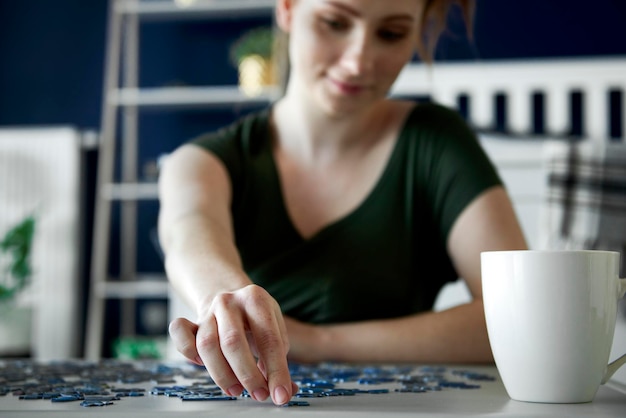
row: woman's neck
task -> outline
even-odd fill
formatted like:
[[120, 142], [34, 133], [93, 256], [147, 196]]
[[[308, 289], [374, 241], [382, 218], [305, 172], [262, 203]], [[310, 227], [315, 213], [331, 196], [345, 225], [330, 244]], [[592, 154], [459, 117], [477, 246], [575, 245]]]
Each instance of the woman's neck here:
[[286, 153], [306, 164], [311, 163], [330, 162], [334, 160], [342, 159], [351, 154], [363, 152], [383, 136], [389, 112], [387, 102], [383, 100], [359, 112], [341, 116], [329, 115], [309, 101], [301, 99], [303, 96], [292, 91], [278, 101], [274, 108], [272, 117], [277, 145], [282, 153]]

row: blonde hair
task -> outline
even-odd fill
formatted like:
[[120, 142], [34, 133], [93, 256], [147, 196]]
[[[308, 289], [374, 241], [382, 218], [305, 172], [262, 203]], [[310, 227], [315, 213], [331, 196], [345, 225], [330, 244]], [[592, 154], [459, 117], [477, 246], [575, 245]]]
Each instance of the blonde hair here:
[[472, 32], [475, 7], [475, 0], [425, 0], [424, 9], [421, 22], [422, 32], [417, 47], [417, 51], [420, 57], [426, 62], [431, 63], [434, 58], [434, 54], [439, 38], [446, 28], [447, 17], [451, 7], [456, 3], [461, 7], [467, 30], [468, 37], [472, 40]]

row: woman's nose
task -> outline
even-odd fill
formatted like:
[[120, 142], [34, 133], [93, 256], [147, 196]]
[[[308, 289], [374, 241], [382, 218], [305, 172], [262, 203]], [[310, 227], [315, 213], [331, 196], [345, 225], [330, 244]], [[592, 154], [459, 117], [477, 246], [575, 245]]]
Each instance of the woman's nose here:
[[358, 32], [350, 36], [346, 45], [341, 61], [342, 66], [345, 68], [350, 75], [355, 76], [361, 75], [368, 72], [373, 65], [373, 47], [371, 41], [366, 33], [359, 33]]

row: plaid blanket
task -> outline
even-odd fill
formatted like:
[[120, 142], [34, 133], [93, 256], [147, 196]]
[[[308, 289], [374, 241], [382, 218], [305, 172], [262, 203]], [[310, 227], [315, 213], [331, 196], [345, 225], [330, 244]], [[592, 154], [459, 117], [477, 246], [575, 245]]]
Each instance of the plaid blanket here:
[[543, 248], [554, 249], [596, 249], [617, 251], [621, 253], [621, 278], [626, 270], [626, 143], [618, 142], [578, 141], [574, 142], [560, 141], [547, 141], [545, 146], [544, 163], [548, 180], [543, 220]]

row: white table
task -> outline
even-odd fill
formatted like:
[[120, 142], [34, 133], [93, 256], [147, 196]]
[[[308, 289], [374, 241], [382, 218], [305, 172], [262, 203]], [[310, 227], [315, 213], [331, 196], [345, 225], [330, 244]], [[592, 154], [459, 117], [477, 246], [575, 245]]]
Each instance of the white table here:
[[[92, 417], [141, 418], [208, 416], [230, 417], [249, 416], [260, 418], [287, 414], [298, 417], [327, 417], [332, 418], [355, 417], [454, 417], [458, 416], [541, 417], [595, 417], [621, 417], [626, 415], [626, 386], [610, 383], [600, 388], [593, 402], [584, 404], [537, 404], [514, 401], [509, 398], [494, 367], [455, 366], [448, 369], [476, 371], [496, 377], [495, 381], [474, 382], [480, 385], [481, 389], [445, 389], [438, 392], [416, 393], [398, 393], [393, 391], [395, 383], [379, 385], [392, 390], [387, 394], [358, 394], [354, 396], [330, 397], [303, 399], [309, 402], [310, 406], [282, 408], [275, 406], [268, 401], [264, 403], [242, 398], [235, 401], [197, 402], [184, 402], [177, 398], [149, 395], [139, 398], [124, 398], [110, 406], [86, 408], [79, 406], [77, 402], [65, 403], [52, 403], [47, 400], [24, 401], [10, 394], [0, 398], [0, 417], [7, 418], [60, 418], [84, 416]], [[123, 386], [140, 386], [149, 389], [156, 383]]]

